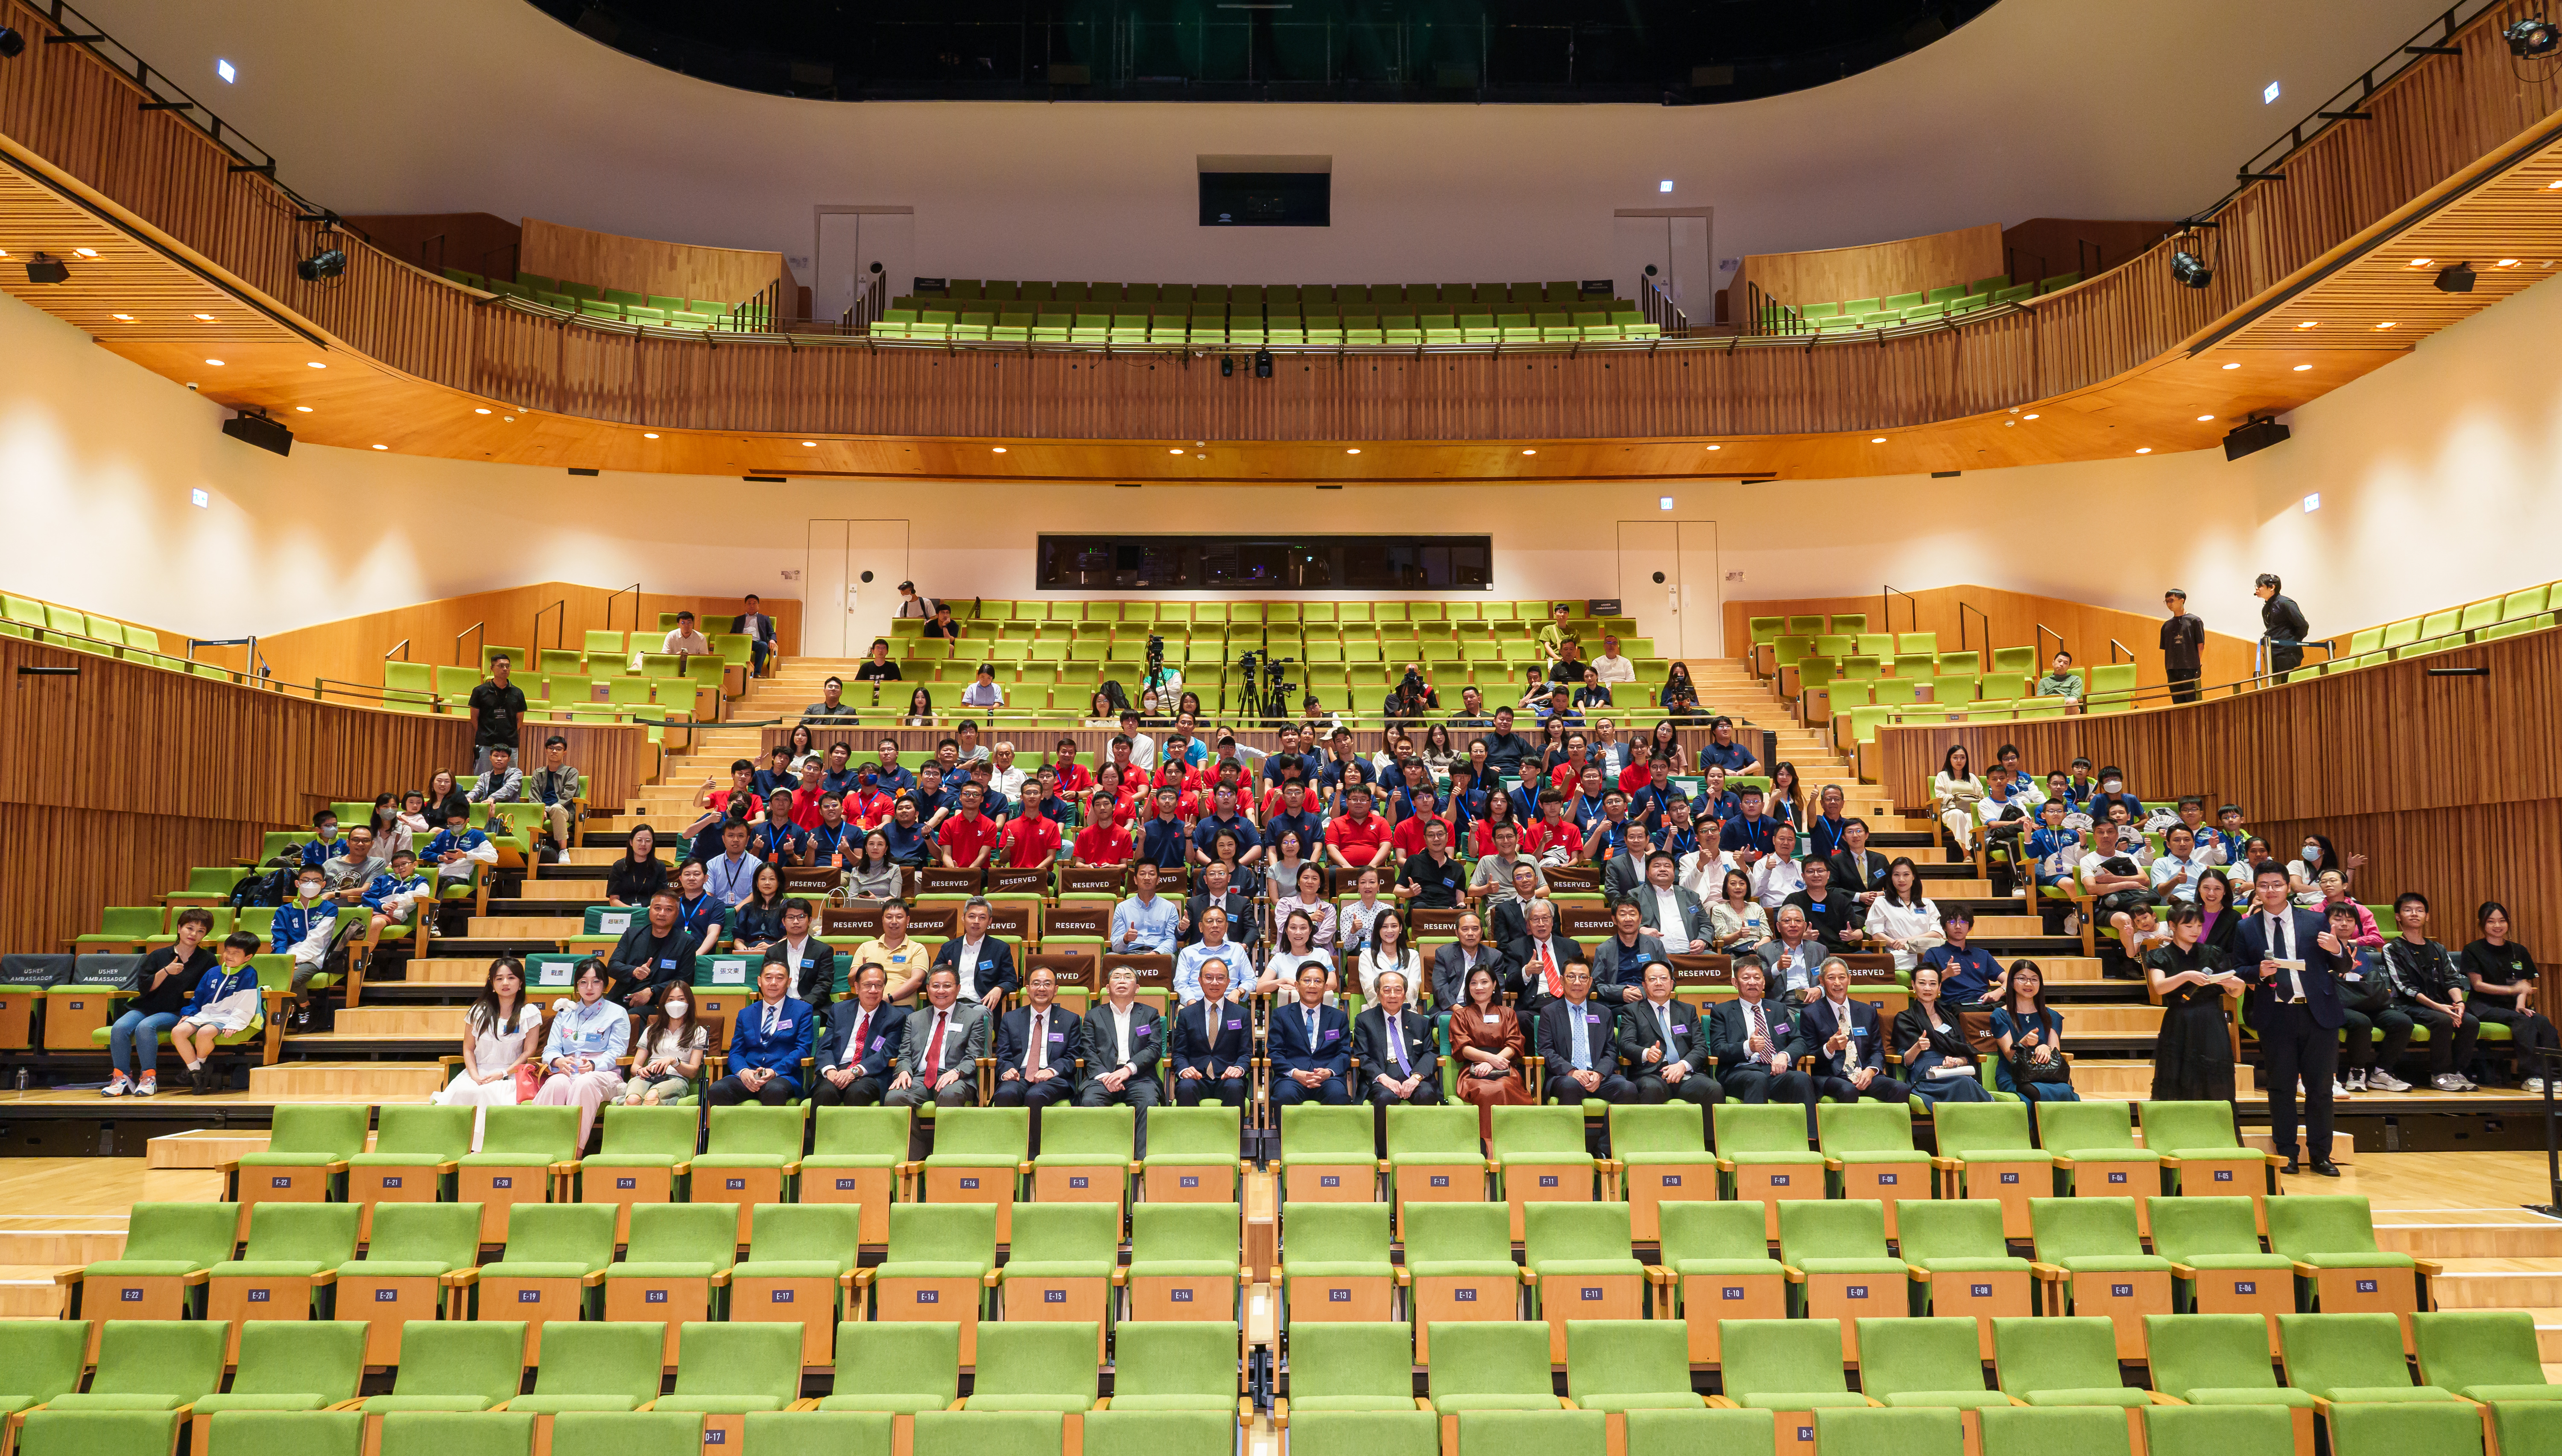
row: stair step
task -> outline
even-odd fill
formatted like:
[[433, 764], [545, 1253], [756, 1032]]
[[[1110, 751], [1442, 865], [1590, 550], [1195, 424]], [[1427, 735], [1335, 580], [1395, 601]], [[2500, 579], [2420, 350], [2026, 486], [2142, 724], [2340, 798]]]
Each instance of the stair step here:
[[124, 1215], [98, 1216], [74, 1220], [87, 1226], [52, 1229], [0, 1228], [0, 1266], [46, 1265], [77, 1266], [119, 1257], [125, 1242]]
[[251, 1096], [279, 1100], [304, 1099], [324, 1101], [425, 1102], [444, 1086], [449, 1076], [437, 1062], [350, 1062], [296, 1061], [251, 1068]]
[[2531, 1259], [2509, 1258], [2460, 1258], [2445, 1261], [2440, 1275], [2430, 1283], [2437, 1305], [2444, 1309], [2475, 1309], [2546, 1308], [2562, 1304], [2562, 1263], [2544, 1263]]
[[2482, 1259], [2562, 1259], [2562, 1220], [2521, 1213], [2516, 1209], [2433, 1210], [2379, 1210], [2374, 1217], [2379, 1248], [2434, 1260]]

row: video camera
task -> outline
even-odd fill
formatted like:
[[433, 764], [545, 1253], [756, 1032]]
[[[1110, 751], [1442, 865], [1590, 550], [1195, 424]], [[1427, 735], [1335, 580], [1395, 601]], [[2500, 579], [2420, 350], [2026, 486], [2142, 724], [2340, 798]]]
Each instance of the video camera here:
[[[1276, 656], [1267, 649], [1249, 649], [1240, 655], [1237, 664], [1242, 682], [1246, 715], [1272, 721], [1286, 721], [1290, 716], [1290, 695], [1297, 684], [1289, 680], [1289, 668], [1296, 663], [1296, 657]], [[1258, 666], [1262, 677], [1258, 684]]]

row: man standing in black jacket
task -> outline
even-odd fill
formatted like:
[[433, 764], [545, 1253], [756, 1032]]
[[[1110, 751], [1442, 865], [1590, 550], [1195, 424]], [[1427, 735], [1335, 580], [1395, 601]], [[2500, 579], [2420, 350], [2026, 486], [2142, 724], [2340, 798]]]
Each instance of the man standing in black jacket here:
[[2187, 595], [2182, 589], [2174, 588], [2165, 593], [2164, 600], [2168, 617], [2161, 629], [2159, 641], [2165, 660], [2165, 672], [2174, 704], [2198, 701], [2205, 632], [2202, 621], [2187, 611]]
[[2255, 594], [2263, 600], [2262, 617], [2270, 672], [2277, 682], [2284, 683], [2302, 660], [2302, 648], [2309, 627], [2297, 604], [2283, 594], [2280, 576], [2264, 572], [2255, 581]]

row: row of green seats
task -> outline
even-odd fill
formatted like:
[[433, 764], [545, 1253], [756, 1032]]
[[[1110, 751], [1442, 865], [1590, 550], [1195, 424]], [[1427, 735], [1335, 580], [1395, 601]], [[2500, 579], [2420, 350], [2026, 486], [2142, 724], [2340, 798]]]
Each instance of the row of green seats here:
[[1819, 614], [1776, 616], [1754, 616], [1747, 619], [1748, 639], [1755, 645], [1774, 642], [1782, 636], [1812, 637], [1826, 635], [1851, 636], [1867, 634], [1868, 618], [1866, 613], [1825, 615]]
[[1566, 607], [1569, 626], [1593, 616], [1581, 601], [1264, 602], [1091, 601], [988, 598], [971, 600], [947, 599], [957, 617], [972, 625], [994, 622], [1105, 622], [1147, 624], [1375, 623], [1428, 622], [1549, 622], [1556, 607]]
[[92, 614], [12, 594], [0, 595], [0, 635], [56, 644], [94, 655], [113, 657], [228, 682], [234, 675], [213, 663], [194, 663], [164, 654], [157, 632]]
[[[1805, 657], [1899, 659], [1909, 656], [1932, 656], [1938, 652], [1936, 632], [1917, 632], [1897, 634], [1837, 631], [1829, 634], [1784, 633], [1770, 637], [1755, 637], [1756, 645], [1765, 642], [1772, 647], [1772, 663], [1778, 667], [1790, 666]], [[2015, 663], [2018, 671], [2035, 669], [2035, 647], [1994, 648], [1994, 662], [2007, 670]]]
[[893, 301], [900, 306], [932, 306], [940, 300], [1006, 302], [1169, 305], [1173, 312], [1198, 308], [1246, 310], [1369, 306], [1424, 308], [1440, 304], [1449, 308], [1517, 306], [1577, 306], [1608, 293], [1587, 291], [1579, 281], [1427, 284], [1173, 284], [1067, 281], [1029, 281], [953, 278], [939, 294], [901, 294]]
[[2473, 642], [2495, 640], [2552, 625], [2553, 601], [2562, 594], [2562, 582], [2531, 588], [2352, 634], [2339, 658], [2309, 667], [2313, 673], [2335, 672], [2406, 657], [2422, 655]]
[[980, 342], [1108, 345], [1158, 345], [1273, 343], [1336, 347], [1565, 343], [1655, 338], [1661, 331], [1633, 307], [1505, 312], [1272, 315], [1237, 318], [1211, 314], [1003, 311], [931, 306], [919, 309], [890, 307], [870, 328], [877, 337]]
[[1896, 326], [1901, 323], [1954, 316], [2068, 287], [2083, 280], [2079, 272], [2052, 276], [2033, 283], [2012, 284], [2007, 274], [1986, 276], [1968, 283], [1889, 295], [1798, 305], [1772, 304], [1764, 327], [1773, 332], [1855, 330]]

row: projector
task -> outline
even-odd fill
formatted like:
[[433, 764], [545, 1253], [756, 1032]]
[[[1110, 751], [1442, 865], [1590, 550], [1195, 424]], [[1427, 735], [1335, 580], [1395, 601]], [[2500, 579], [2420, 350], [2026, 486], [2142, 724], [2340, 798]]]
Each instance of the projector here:
[[264, 416], [243, 414], [223, 422], [222, 431], [227, 436], [280, 455], [288, 455], [293, 442], [291, 431], [280, 423]]
[[2224, 446], [2228, 460], [2235, 460], [2288, 440], [2290, 436], [2289, 429], [2274, 419], [2251, 421], [2231, 431], [2225, 439]]

